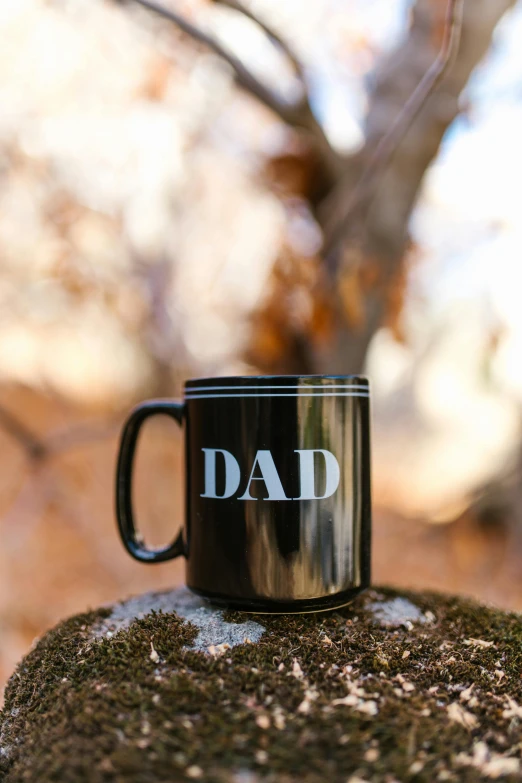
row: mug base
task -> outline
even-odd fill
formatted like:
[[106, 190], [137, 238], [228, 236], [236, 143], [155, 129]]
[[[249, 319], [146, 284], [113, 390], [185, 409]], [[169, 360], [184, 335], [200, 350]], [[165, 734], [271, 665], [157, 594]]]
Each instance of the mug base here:
[[370, 585], [362, 585], [330, 596], [308, 599], [285, 600], [238, 598], [230, 598], [206, 592], [188, 585], [190, 590], [216, 608], [238, 611], [254, 614], [300, 614], [322, 612], [339, 609], [349, 604]]

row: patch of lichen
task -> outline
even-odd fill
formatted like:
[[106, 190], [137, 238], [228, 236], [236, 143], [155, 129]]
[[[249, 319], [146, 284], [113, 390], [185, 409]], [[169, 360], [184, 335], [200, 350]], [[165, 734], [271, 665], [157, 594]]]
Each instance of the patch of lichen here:
[[[192, 775], [210, 783], [232, 780], [234, 771], [251, 769], [261, 781], [346, 781], [352, 774], [371, 781], [443, 780], [476, 781], [481, 770], [472, 764], [470, 746], [479, 740], [500, 757], [519, 756], [520, 717], [508, 711], [508, 695], [518, 705], [522, 700], [522, 623], [520, 617], [457, 599], [427, 594], [409, 596], [423, 611], [434, 613], [433, 621], [410, 628], [383, 629], [367, 609], [368, 594], [345, 609], [326, 614], [259, 618], [266, 631], [258, 644], [245, 643], [216, 657], [186, 649], [198, 632], [174, 614], [152, 614], [111, 637], [93, 641], [88, 629], [104, 615], [100, 612], [71, 619], [44, 637], [18, 668], [7, 689], [1, 728], [0, 772], [6, 783], [59, 781], [65, 783], [124, 781], [130, 783], [188, 780]], [[229, 612], [229, 622], [242, 622], [246, 616]], [[379, 595], [393, 597], [397, 593], [380, 589]]]

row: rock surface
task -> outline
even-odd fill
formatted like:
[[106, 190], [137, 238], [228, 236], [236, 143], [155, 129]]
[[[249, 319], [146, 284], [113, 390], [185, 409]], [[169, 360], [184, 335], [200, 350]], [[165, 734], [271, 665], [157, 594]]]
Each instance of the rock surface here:
[[194, 780], [222, 783], [286, 783], [435, 781], [520, 780], [522, 775], [520, 730], [522, 722], [522, 618], [456, 598], [425, 594], [401, 594], [380, 588], [369, 591], [348, 608], [328, 613], [285, 617], [255, 616], [212, 609], [184, 589], [148, 595], [64, 621], [39, 641], [9, 681], [0, 726], [0, 779], [6, 783], [59, 781], [63, 783], [161, 783]]

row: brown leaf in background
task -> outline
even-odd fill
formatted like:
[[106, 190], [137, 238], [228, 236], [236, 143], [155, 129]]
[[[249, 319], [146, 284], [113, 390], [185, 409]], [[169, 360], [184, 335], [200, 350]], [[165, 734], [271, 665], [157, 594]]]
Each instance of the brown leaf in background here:
[[363, 326], [365, 321], [364, 290], [361, 283], [361, 270], [359, 264], [354, 263], [342, 270], [339, 276], [338, 288], [338, 292], [344, 318], [349, 327], [354, 330], [358, 330]]
[[317, 151], [302, 141], [289, 140], [286, 149], [268, 159], [264, 165], [263, 178], [270, 189], [280, 198], [298, 197], [312, 202], [321, 186], [321, 162], [318, 156]]
[[171, 58], [158, 54], [151, 58], [150, 64], [144, 75], [144, 79], [143, 84], [139, 87], [136, 97], [153, 101], [163, 101], [174, 69]]
[[402, 318], [406, 295], [409, 271], [409, 266], [406, 259], [405, 257], [396, 271], [388, 288], [387, 293], [386, 313], [384, 325], [389, 328], [397, 342], [405, 344], [406, 340]]

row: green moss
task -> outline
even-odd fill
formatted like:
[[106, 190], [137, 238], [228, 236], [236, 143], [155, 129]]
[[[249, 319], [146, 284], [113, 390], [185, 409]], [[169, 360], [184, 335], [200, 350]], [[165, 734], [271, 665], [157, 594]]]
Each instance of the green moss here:
[[[346, 781], [352, 774], [371, 781], [444, 780], [472, 781], [492, 772], [496, 758], [520, 757], [518, 705], [522, 703], [522, 623], [519, 617], [446, 596], [407, 594], [424, 611], [434, 612], [433, 623], [386, 631], [365, 608], [368, 598], [362, 595], [352, 606], [329, 614], [258, 618], [267, 629], [259, 644], [244, 644], [215, 657], [186, 649], [198, 632], [174, 614], [152, 614], [111, 637], [93, 641], [88, 629], [109, 612], [104, 610], [70, 619], [46, 635], [20, 665], [8, 685], [1, 725], [0, 777], [7, 783], [28, 781], [68, 783], [114, 781], [141, 783], [187, 780], [190, 774], [210, 783], [233, 780], [238, 770], [251, 770], [255, 775], [249, 781]], [[492, 763], [471, 756], [472, 743], [485, 742], [493, 756]], [[230, 613], [229, 621], [243, 621], [246, 616]], [[395, 596], [393, 591], [381, 590], [380, 595]], [[347, 704], [332, 704], [349, 696]], [[517, 773], [503, 779], [521, 779]]]

